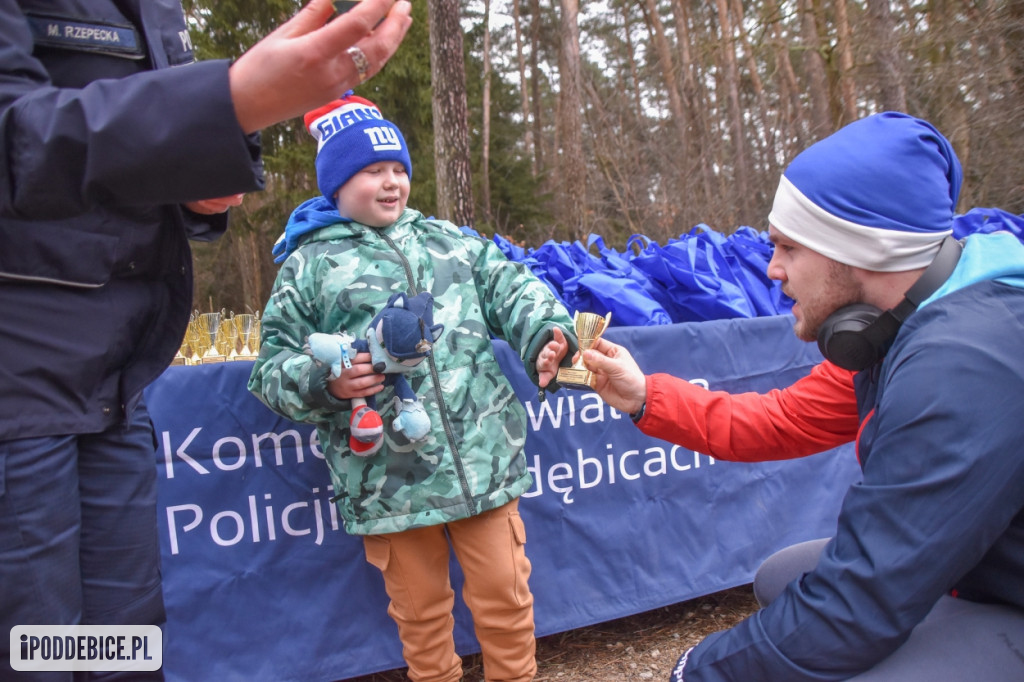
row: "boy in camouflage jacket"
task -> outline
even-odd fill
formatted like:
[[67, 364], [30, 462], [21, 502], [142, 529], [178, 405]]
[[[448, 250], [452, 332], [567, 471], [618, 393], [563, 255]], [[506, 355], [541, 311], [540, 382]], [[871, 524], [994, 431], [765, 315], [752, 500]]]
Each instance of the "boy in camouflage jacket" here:
[[[498, 364], [491, 345], [492, 334], [518, 349], [530, 379], [551, 391], [557, 366], [576, 348], [571, 317], [546, 286], [521, 265], [508, 261], [493, 243], [463, 234], [456, 226], [405, 207], [411, 175], [409, 156], [402, 134], [369, 101], [350, 95], [306, 115], [306, 126], [318, 140], [317, 175], [322, 195], [297, 207], [275, 252], [284, 261], [262, 320], [262, 346], [248, 388], [281, 416], [316, 425], [347, 532], [363, 536], [367, 560], [382, 571], [412, 681], [456, 682], [463, 672], [452, 641], [454, 595], [448, 576], [449, 541], [465, 574], [464, 594], [482, 650], [486, 678], [524, 682], [536, 674], [532, 597], [527, 582], [531, 566], [524, 552], [525, 531], [518, 513], [518, 498], [532, 486], [523, 451], [526, 435], [525, 413]], [[389, 412], [383, 407], [385, 445], [371, 457], [354, 456], [348, 446], [350, 400], [381, 393], [384, 376], [374, 373], [367, 353], [360, 353], [339, 377], [329, 380], [330, 366], [313, 360], [305, 344], [310, 333], [346, 331], [359, 336], [393, 292], [431, 292], [435, 301], [434, 319], [446, 329], [429, 357], [405, 377], [432, 419], [428, 438], [413, 443], [388, 426]], [[388, 405], [390, 389], [377, 397], [379, 405]]]

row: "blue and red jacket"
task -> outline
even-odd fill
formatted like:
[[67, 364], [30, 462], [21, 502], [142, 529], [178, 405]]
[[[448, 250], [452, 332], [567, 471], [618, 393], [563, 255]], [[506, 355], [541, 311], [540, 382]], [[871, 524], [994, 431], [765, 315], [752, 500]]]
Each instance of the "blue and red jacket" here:
[[947, 283], [907, 319], [882, 363], [854, 375], [826, 362], [788, 388], [761, 395], [710, 392], [665, 374], [648, 377], [648, 403], [639, 425], [644, 432], [728, 460], [755, 461], [803, 456], [854, 440], [863, 475], [843, 500], [834, 538], [827, 544], [816, 569], [790, 585], [773, 603], [731, 629], [710, 635], [689, 653], [683, 674], [687, 682], [845, 680], [869, 669], [897, 649], [943, 594], [1024, 609], [1024, 368], [1019, 346], [1024, 336], [1024, 246], [1009, 232], [968, 237], [961, 261]]
[[264, 183], [257, 139], [240, 130], [230, 97], [227, 60], [195, 63], [179, 0], [0, 0], [0, 358], [0, 439], [97, 432], [119, 422], [138, 399], [143, 388], [163, 371], [180, 345], [192, 305], [192, 271], [188, 238], [213, 239], [225, 231], [227, 216], [199, 216], [182, 207], [185, 202], [261, 189]]

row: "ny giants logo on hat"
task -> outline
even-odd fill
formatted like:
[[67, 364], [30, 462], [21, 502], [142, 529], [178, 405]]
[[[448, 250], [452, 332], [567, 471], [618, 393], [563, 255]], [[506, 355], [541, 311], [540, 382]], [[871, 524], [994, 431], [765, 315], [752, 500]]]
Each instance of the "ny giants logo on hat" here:
[[364, 131], [370, 139], [374, 151], [402, 150], [402, 144], [393, 128], [389, 127], [374, 127], [365, 129]]
[[[383, 120], [383, 116], [378, 108], [354, 103], [332, 109], [327, 113], [312, 121], [308, 126], [309, 131], [318, 141], [318, 151], [332, 137], [353, 125], [370, 120]], [[380, 128], [374, 128], [373, 130], [380, 130]]]

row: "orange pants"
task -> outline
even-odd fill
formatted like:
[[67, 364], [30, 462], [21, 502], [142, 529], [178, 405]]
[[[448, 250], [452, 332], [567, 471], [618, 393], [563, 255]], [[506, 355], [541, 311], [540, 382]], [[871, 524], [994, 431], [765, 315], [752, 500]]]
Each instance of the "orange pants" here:
[[460, 521], [390, 534], [363, 536], [367, 560], [382, 572], [390, 602], [388, 613], [397, 624], [410, 679], [416, 682], [458, 682], [462, 675], [462, 661], [456, 653], [453, 636], [454, 593], [449, 576], [449, 548], [453, 549], [464, 575], [463, 598], [473, 616], [475, 633], [481, 647], [486, 682], [530, 682], [536, 674], [533, 598], [527, 582], [532, 567], [525, 554], [525, 528], [518, 512], [518, 499], [506, 505]]

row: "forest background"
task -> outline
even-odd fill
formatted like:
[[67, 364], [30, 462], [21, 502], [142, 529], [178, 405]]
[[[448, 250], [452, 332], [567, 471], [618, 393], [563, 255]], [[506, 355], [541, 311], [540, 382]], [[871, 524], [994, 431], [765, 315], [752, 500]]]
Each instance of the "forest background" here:
[[[406, 135], [414, 168], [409, 207], [529, 247], [599, 235], [608, 246], [622, 248], [634, 233], [663, 244], [701, 224], [727, 235], [742, 225], [763, 231], [781, 171], [798, 152], [849, 122], [878, 111], [901, 110], [934, 123], [952, 142], [965, 168], [959, 211], [982, 206], [1024, 212], [1024, 0], [593, 0], [580, 5], [579, 0], [412, 0], [414, 23], [394, 58], [355, 93], [373, 101]], [[233, 213], [228, 234], [217, 242], [196, 245], [196, 310], [262, 311], [277, 270], [270, 251], [295, 206], [318, 193], [314, 168], [315, 142], [297, 118], [262, 132], [267, 191], [249, 195]], [[300, 0], [183, 0], [198, 59], [234, 58], [295, 13]]]

